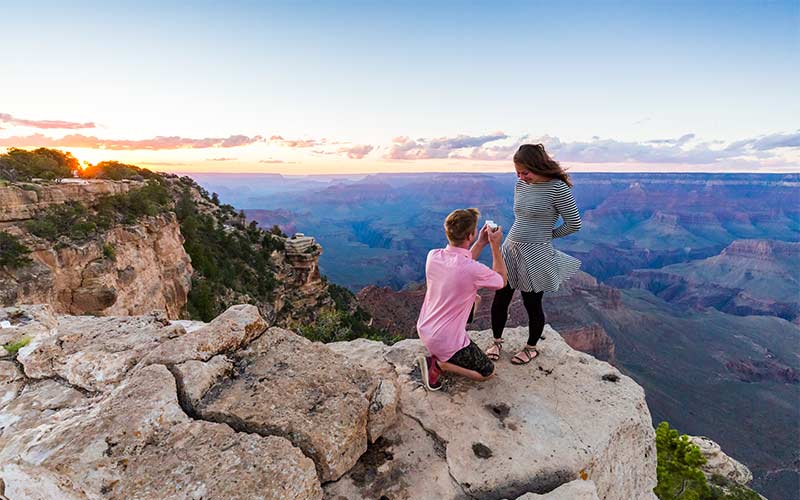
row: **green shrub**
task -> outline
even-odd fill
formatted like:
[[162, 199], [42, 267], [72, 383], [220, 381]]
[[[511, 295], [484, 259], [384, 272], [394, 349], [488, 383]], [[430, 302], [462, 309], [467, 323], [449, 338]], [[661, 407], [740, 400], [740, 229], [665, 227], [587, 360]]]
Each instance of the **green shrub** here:
[[27, 256], [31, 251], [28, 247], [21, 243], [17, 237], [4, 231], [0, 231], [0, 267], [7, 267], [13, 269], [21, 267], [31, 262], [31, 259]]
[[97, 228], [96, 224], [92, 220], [92, 215], [82, 203], [75, 201], [69, 201], [62, 204], [49, 207], [38, 214], [36, 219], [28, 220], [25, 224], [28, 231], [37, 236], [55, 242], [60, 236], [65, 236], [72, 240], [82, 240], [93, 235]]
[[114, 260], [116, 257], [116, 250], [114, 246], [112, 244], [108, 243], [104, 243], [102, 248], [104, 257], [110, 260]]
[[149, 181], [141, 188], [126, 193], [100, 198], [92, 210], [76, 200], [49, 207], [38, 214], [36, 218], [25, 222], [27, 230], [35, 235], [50, 241], [55, 241], [62, 237], [75, 241], [84, 241], [93, 237], [117, 224], [131, 224], [145, 216], [152, 216], [170, 210], [171, 199], [167, 190], [159, 181]]
[[720, 476], [713, 476], [710, 486], [700, 467], [706, 463], [705, 458], [701, 455], [699, 447], [690, 442], [688, 436], [679, 434], [677, 430], [670, 428], [668, 422], [662, 422], [656, 429], [657, 463], [657, 486], [654, 491], [660, 500], [760, 500], [759, 495], [749, 488], [735, 483]]
[[2, 346], [8, 353], [12, 355], [16, 355], [19, 350], [29, 344], [31, 340], [29, 337], [26, 336], [16, 341], [7, 343]]

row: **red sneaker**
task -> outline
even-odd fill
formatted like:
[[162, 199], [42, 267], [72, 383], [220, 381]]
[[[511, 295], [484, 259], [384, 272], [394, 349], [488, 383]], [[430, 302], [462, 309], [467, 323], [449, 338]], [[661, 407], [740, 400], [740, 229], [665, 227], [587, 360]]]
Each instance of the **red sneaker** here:
[[435, 391], [441, 389], [442, 385], [439, 379], [441, 374], [441, 370], [436, 362], [435, 358], [419, 356], [417, 362], [420, 369], [422, 382], [426, 390], [431, 391]]

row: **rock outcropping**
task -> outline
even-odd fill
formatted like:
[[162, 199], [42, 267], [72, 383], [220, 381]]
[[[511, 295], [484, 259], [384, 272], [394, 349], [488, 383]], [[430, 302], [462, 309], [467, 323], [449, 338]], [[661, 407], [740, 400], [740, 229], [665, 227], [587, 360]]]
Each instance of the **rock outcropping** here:
[[0, 229], [5, 224], [34, 218], [40, 210], [72, 200], [80, 200], [85, 203], [92, 203], [103, 196], [122, 194], [142, 186], [143, 182], [133, 181], [85, 180], [68, 179], [58, 184], [24, 183], [0, 186]]
[[[547, 330], [539, 363], [517, 368], [501, 359], [496, 377], [483, 384], [448, 378], [441, 393], [427, 393], [421, 386], [414, 359], [424, 350], [418, 340], [407, 340], [391, 346], [363, 339], [326, 345], [311, 342], [284, 329], [269, 328], [254, 306], [233, 306], [211, 323], [171, 322], [162, 316], [114, 317], [57, 316], [48, 305], [0, 309], [0, 320], [12, 326], [0, 329], [0, 343], [24, 347], [0, 357], [0, 496], [17, 499], [303, 498], [520, 498], [653, 499], [656, 457], [653, 431], [642, 388], [611, 366], [571, 349], [554, 330]], [[512, 328], [505, 334], [510, 344], [524, 343], [525, 331]], [[472, 332], [478, 343], [489, 341], [489, 332]]]
[[31, 249], [32, 264], [16, 270], [0, 270], [0, 305], [48, 303], [60, 314], [134, 315], [156, 310], [165, 310], [169, 318], [179, 318], [186, 303], [191, 284], [192, 266], [183, 246], [183, 235], [173, 213], [142, 219], [133, 225], [115, 226], [98, 238], [84, 242], [62, 246], [27, 235], [19, 226], [9, 230], [23, 236], [25, 242]]

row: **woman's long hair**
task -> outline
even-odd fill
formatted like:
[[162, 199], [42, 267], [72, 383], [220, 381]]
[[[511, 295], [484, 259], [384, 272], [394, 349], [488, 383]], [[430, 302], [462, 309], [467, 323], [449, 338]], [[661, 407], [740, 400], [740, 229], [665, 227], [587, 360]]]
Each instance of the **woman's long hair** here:
[[559, 163], [551, 158], [545, 150], [543, 144], [524, 144], [519, 147], [513, 158], [514, 163], [524, 168], [532, 173], [553, 179], [560, 179], [571, 188], [573, 185], [565, 169], [561, 167]]

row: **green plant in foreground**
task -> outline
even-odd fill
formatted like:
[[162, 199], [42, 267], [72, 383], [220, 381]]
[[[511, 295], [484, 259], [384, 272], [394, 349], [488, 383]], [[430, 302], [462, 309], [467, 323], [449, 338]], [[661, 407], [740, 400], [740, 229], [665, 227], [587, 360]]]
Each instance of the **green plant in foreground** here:
[[733, 482], [717, 475], [713, 476], [710, 485], [700, 467], [707, 462], [701, 454], [699, 447], [693, 444], [686, 435], [680, 435], [677, 430], [670, 428], [668, 422], [662, 422], [656, 429], [657, 463], [657, 475], [658, 483], [654, 491], [660, 500], [759, 500], [760, 496], [748, 487]]
[[670, 428], [668, 422], [662, 422], [656, 429], [657, 463], [657, 475], [658, 483], [654, 491], [661, 500], [681, 499], [686, 500], [701, 500], [708, 497], [710, 492], [706, 479], [699, 467], [707, 462], [701, 454], [699, 447], [690, 442], [688, 436], [679, 434], [677, 430]]
[[16, 341], [7, 343], [2, 346], [8, 353], [12, 355], [16, 355], [19, 350], [29, 344], [31, 340], [29, 337], [26, 336]]

